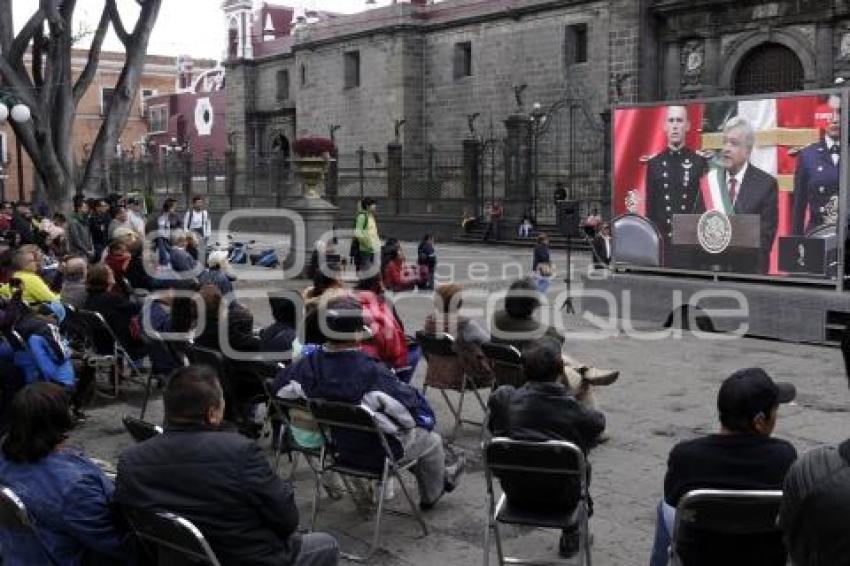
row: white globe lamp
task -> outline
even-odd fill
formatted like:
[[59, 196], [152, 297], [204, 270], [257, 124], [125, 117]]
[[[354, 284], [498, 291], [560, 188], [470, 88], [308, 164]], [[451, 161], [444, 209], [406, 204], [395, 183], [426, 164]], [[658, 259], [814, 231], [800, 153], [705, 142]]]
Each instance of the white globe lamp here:
[[11, 110], [11, 116], [12, 120], [18, 123], [24, 123], [30, 120], [31, 114], [29, 107], [23, 104], [18, 104], [13, 106]]

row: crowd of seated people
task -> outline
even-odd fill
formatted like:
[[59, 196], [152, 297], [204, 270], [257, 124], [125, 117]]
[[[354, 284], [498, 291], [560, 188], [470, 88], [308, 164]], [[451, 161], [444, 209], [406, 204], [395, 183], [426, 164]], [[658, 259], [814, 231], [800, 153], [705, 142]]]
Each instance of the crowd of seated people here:
[[[0, 329], [6, 337], [0, 347], [0, 425], [6, 432], [0, 457], [0, 482], [20, 494], [38, 526], [39, 538], [23, 540], [0, 528], [0, 550], [11, 563], [84, 564], [91, 555], [125, 565], [139, 559], [126, 524], [115, 511], [166, 509], [186, 516], [200, 528], [224, 564], [337, 564], [339, 553], [334, 538], [321, 533], [299, 535], [293, 485], [275, 475], [258, 445], [232, 425], [250, 419], [250, 402], [263, 392], [260, 366], [250, 360], [230, 359], [227, 346], [238, 353], [285, 353], [294, 360], [276, 375], [271, 390], [284, 398], [319, 399], [365, 405], [386, 418], [395, 457], [420, 459], [414, 468], [421, 509], [429, 510], [457, 486], [466, 459], [445, 449], [429, 400], [408, 382], [415, 366], [402, 318], [394, 308], [385, 273], [361, 278], [351, 290], [343, 283], [337, 262], [317, 271], [301, 298], [285, 293], [269, 296], [273, 323], [256, 333], [252, 311], [228, 296], [233, 287], [224, 258], [210, 256], [198, 280], [183, 281], [175, 275], [205, 258], [193, 257], [188, 238], [173, 221], [174, 202], [160, 216], [171, 235], [150, 249], [139, 237], [133, 210], [104, 200], [89, 219], [87, 202], [75, 202], [75, 212], [65, 227], [68, 249], [72, 240], [86, 252], [62, 258], [55, 269], [49, 259], [60, 236], [56, 231], [47, 250], [40, 244], [35, 223], [15, 239], [24, 243], [5, 252], [6, 280], [0, 290]], [[749, 367], [726, 378], [717, 396], [720, 433], [678, 443], [670, 452], [662, 500], [654, 509], [656, 525], [651, 566], [668, 564], [675, 508], [686, 492], [696, 488], [784, 489], [778, 533], [741, 537], [707, 536], [679, 547], [686, 564], [784, 564], [789, 553], [795, 565], [849, 564], [850, 549], [845, 526], [850, 515], [850, 441], [798, 456], [792, 444], [773, 437], [779, 405], [794, 399], [793, 387], [773, 381], [764, 370]], [[520, 352], [525, 384], [498, 386], [489, 397], [487, 431], [493, 436], [533, 441], [562, 440], [573, 442], [587, 455], [606, 438], [606, 421], [593, 399], [594, 387], [614, 383], [620, 372], [595, 368], [569, 357], [565, 336], [539, 316], [543, 299], [533, 278], [512, 283], [502, 306], [487, 322], [463, 315], [463, 287], [453, 284], [435, 288], [434, 309], [424, 320], [425, 333], [450, 333], [465, 373], [488, 385], [495, 373], [481, 347], [489, 342], [515, 346]], [[165, 434], [122, 452], [114, 486], [92, 461], [68, 445], [67, 436], [92, 390], [92, 374], [83, 369], [70, 351], [63, 328], [66, 304], [101, 313], [133, 360], [149, 357], [156, 373], [169, 376], [164, 392]], [[134, 292], [139, 290], [156, 292], [147, 312], [151, 328], [158, 333], [198, 331], [193, 344], [223, 353], [227, 361], [221, 368], [183, 367], [137, 333], [142, 313]], [[499, 477], [508, 498], [518, 509], [576, 505], [572, 485], [529, 485], [513, 474]], [[341, 454], [361, 462], [383, 455], [354, 437], [341, 443]], [[567, 558], [578, 552], [578, 530], [567, 528], [560, 534], [559, 553]], [[171, 290], [191, 289], [203, 303], [203, 321], [194, 300]], [[24, 348], [14, 342], [12, 331], [22, 339]], [[76, 233], [86, 227], [89, 242]], [[153, 268], [165, 256], [165, 267]]]

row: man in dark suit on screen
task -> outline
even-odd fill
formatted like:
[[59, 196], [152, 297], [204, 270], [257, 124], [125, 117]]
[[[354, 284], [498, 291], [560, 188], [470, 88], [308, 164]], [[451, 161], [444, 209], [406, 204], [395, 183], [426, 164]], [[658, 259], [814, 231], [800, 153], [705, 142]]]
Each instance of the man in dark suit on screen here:
[[755, 133], [749, 122], [741, 117], [734, 117], [727, 122], [723, 130], [723, 143], [721, 157], [721, 162], [726, 171], [726, 189], [734, 214], [756, 214], [760, 216], [760, 241], [759, 264], [756, 271], [765, 274], [769, 268], [769, 259], [777, 228], [778, 209], [777, 200], [777, 182], [774, 177], [750, 163], [750, 158], [755, 141]]

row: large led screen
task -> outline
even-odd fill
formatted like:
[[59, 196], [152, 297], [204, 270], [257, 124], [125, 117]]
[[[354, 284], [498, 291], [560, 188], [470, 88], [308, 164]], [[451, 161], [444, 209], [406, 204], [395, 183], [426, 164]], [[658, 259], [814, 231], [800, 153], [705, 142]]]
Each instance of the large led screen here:
[[618, 264], [727, 273], [829, 279], [836, 277], [838, 247], [836, 233], [840, 207], [842, 98], [839, 94], [821, 93], [754, 99], [730, 99], [616, 108], [613, 126], [613, 165], [614, 259]]

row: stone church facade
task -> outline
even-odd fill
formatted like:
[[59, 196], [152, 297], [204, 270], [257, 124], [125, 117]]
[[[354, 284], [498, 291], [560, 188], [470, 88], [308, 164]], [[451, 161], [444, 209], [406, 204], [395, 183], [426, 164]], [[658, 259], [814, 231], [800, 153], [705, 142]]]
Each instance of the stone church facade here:
[[[410, 0], [352, 15], [314, 14], [304, 18], [255, 11], [250, 0], [224, 0], [223, 8], [231, 33], [226, 85], [228, 130], [237, 162], [246, 167], [251, 153], [287, 152], [297, 136], [333, 134], [341, 154], [352, 154], [362, 147], [368, 154], [386, 151], [389, 143], [404, 147], [404, 165], [414, 167], [428, 161], [428, 147], [461, 154], [473, 139], [481, 144], [475, 158], [486, 162], [487, 149], [499, 145], [499, 167], [506, 168], [493, 195], [507, 199], [509, 217], [526, 211], [529, 199], [548, 202], [557, 183], [579, 191], [573, 195], [588, 206], [606, 207], [610, 109], [614, 104], [831, 87], [839, 77], [850, 77], [850, 0], [487, 0]], [[539, 168], [533, 188], [530, 152], [537, 151]], [[462, 204], [442, 211], [454, 223]], [[293, 22], [286, 30], [276, 29], [282, 21]], [[485, 194], [475, 196], [479, 207]]]

